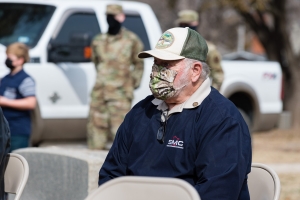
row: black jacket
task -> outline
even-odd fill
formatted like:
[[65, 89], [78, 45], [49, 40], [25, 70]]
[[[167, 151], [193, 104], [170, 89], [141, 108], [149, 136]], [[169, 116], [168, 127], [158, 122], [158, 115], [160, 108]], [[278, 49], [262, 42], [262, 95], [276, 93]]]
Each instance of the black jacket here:
[[4, 196], [4, 174], [6, 166], [6, 156], [9, 152], [10, 146], [10, 131], [8, 123], [4, 116], [1, 107], [0, 110], [0, 151], [0, 200], [4, 200], [5, 199]]

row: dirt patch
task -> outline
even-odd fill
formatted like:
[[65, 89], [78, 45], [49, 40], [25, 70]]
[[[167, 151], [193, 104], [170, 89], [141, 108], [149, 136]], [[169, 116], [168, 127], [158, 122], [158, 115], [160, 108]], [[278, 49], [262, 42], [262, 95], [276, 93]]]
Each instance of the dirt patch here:
[[300, 163], [300, 130], [274, 130], [267, 132], [257, 132], [252, 135], [253, 151], [253, 162], [272, 163]]
[[[253, 153], [252, 162], [256, 162], [273, 165], [274, 164], [295, 164], [300, 163], [300, 130], [275, 130], [264, 132], [257, 132], [252, 134]], [[299, 171], [295, 171], [287, 169], [286, 173], [278, 173], [281, 183], [281, 193], [280, 200], [300, 200], [300, 175]]]
[[289, 173], [287, 174], [278, 174], [280, 179], [281, 185], [281, 191], [280, 200], [299, 200], [300, 198], [300, 173]]

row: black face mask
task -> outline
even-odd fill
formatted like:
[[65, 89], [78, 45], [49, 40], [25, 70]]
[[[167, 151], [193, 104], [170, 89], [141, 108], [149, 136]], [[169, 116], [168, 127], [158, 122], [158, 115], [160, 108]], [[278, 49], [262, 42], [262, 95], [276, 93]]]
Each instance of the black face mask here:
[[118, 34], [121, 28], [121, 23], [116, 20], [115, 19], [114, 17], [116, 16], [108, 14], [107, 17], [107, 22], [109, 26], [108, 33], [108, 34], [113, 35], [114, 35]]
[[189, 26], [190, 29], [197, 31], [197, 26]]
[[193, 30], [197, 31], [198, 26], [191, 26], [187, 23], [181, 23], [180, 22], [179, 27], [184, 27], [182, 28], [188, 27]]
[[11, 69], [11, 70], [15, 68], [16, 67], [12, 65], [12, 60], [9, 58], [7, 58], [5, 62], [6, 66], [10, 69]]

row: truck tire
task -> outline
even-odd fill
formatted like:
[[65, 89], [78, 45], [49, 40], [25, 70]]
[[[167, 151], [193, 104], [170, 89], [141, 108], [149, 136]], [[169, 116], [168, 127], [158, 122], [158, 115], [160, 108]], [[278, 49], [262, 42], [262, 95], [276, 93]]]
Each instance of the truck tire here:
[[41, 117], [39, 104], [37, 103], [36, 107], [31, 113], [31, 145], [33, 146], [37, 146], [39, 142], [40, 142], [42, 138], [43, 126], [43, 121]]
[[247, 125], [250, 133], [252, 133], [252, 123], [250, 118], [249, 115], [247, 115], [245, 111], [240, 108], [238, 108], [239, 111]]

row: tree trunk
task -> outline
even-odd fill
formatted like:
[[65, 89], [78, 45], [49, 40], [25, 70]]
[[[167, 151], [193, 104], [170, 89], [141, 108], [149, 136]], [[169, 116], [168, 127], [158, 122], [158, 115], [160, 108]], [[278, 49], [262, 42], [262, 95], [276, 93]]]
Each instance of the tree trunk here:
[[285, 98], [284, 96], [285, 102], [285, 109], [291, 112], [292, 116], [293, 128], [298, 129], [300, 128], [300, 122], [299, 124], [300, 118], [300, 57], [299, 55], [295, 55], [290, 49], [288, 52], [287, 50], [287, 61], [291, 72], [289, 80], [285, 81], [285, 87], [284, 85], [285, 93]]
[[282, 0], [273, 0], [273, 11], [272, 15], [274, 20], [273, 27], [271, 27], [264, 21], [263, 14], [259, 11], [257, 11], [257, 15], [255, 16], [249, 13], [245, 13], [240, 10], [240, 14], [251, 28], [254, 32], [255, 31], [263, 45], [266, 50], [267, 55], [270, 60], [275, 60], [279, 62], [281, 66], [283, 73], [283, 81], [284, 93], [285, 93], [283, 101], [284, 106], [284, 110], [290, 111], [292, 114], [292, 120], [293, 128], [300, 128], [300, 61], [300, 55], [296, 55], [298, 54], [292, 50], [292, 42], [290, 38], [291, 31], [288, 31], [286, 17], [287, 13], [285, 7], [286, 1]]

